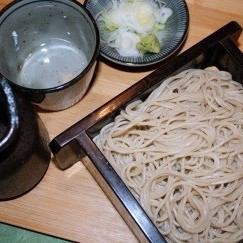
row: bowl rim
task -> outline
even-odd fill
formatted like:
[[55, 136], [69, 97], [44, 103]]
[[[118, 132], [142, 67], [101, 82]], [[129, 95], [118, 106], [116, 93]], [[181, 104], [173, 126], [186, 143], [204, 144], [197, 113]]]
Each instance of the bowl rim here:
[[[38, 89], [22, 86], [13, 81], [9, 79], [4, 75], [0, 72], [1, 76], [2, 76], [7, 80], [8, 80], [11, 85], [24, 92], [36, 94], [45, 94], [60, 91], [67, 88], [68, 87], [73, 85], [83, 78], [90, 70], [93, 66], [93, 65], [97, 60], [99, 55], [100, 43], [100, 37], [97, 24], [90, 12], [79, 2], [76, 0], [14, 0], [8, 4], [0, 10], [0, 19], [4, 13], [9, 10], [10, 11], [13, 6], [19, 3], [22, 3], [21, 8], [25, 5], [30, 4], [36, 2], [55, 2], [65, 4], [69, 6], [70, 6], [70, 2], [77, 6], [84, 13], [86, 18], [90, 20], [91, 24], [91, 28], [93, 28], [95, 35], [96, 41], [95, 39], [95, 44], [93, 53], [91, 58], [86, 67], [77, 75], [74, 78], [63, 84], [49, 88]], [[1, 26], [1, 23], [6, 19], [3, 19], [3, 20], [0, 24]], [[5, 17], [7, 18], [9, 14]]]
[[[174, 47], [170, 50], [169, 50], [167, 54], [161, 57], [154, 60], [155, 61], [135, 62], [126, 62], [126, 61], [114, 58], [108, 55], [100, 47], [100, 56], [102, 57], [109, 62], [114, 64], [120, 66], [131, 68], [144, 68], [153, 66], [162, 62], [166, 60], [170, 57], [174, 55], [182, 47], [186, 40], [189, 30], [190, 17], [189, 12], [188, 6], [185, 0], [180, 0], [182, 4], [184, 10], [185, 18], [185, 28], [183, 29], [183, 33], [181, 37]], [[85, 0], [83, 4], [86, 9], [87, 5], [90, 0]], [[89, 9], [86, 10], [90, 11]]]

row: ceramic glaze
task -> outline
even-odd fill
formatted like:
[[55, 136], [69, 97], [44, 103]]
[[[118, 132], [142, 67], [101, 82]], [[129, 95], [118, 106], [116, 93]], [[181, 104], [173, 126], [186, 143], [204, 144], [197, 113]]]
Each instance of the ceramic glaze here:
[[45, 127], [38, 115], [34, 111], [29, 102], [22, 96], [18, 93], [13, 91], [11, 87], [5, 79], [0, 74], [0, 105], [1, 109], [0, 124], [0, 201], [12, 199], [25, 193], [32, 189], [44, 176], [49, 166], [51, 155], [48, 146], [49, 140], [49, 136]]

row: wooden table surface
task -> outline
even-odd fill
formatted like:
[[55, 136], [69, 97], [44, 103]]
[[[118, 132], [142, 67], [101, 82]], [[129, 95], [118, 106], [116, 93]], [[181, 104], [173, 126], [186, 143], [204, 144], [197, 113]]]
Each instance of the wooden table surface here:
[[[44, 178], [32, 191], [17, 199], [5, 202], [0, 202], [0, 221], [72, 240], [76, 242], [127, 242], [132, 243], [137, 241], [132, 233], [101, 190], [85, 168], [80, 162], [69, 169], [65, 171], [58, 170], [52, 162]], [[101, 62], [98, 67], [97, 75], [93, 85], [86, 96], [77, 104], [71, 108], [61, 112], [39, 113], [47, 128], [51, 139], [98, 107], [136, 82], [150, 72], [144, 72], [132, 73], [112, 68]], [[243, 27], [243, 0], [186, 0], [189, 8], [190, 16], [190, 25], [188, 38], [182, 51], [190, 47], [225, 24], [232, 20], [237, 20]], [[243, 51], [243, 33], [239, 40], [239, 48]], [[10, 1], [6, 0], [0, 0], [1, 7], [5, 6]]]

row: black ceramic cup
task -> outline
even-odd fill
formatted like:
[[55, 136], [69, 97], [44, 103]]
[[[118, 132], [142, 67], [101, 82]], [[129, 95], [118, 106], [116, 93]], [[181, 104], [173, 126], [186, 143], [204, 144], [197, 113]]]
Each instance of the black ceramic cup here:
[[14, 92], [6, 80], [0, 75], [0, 106], [1, 110], [0, 117], [0, 200], [7, 200], [15, 198], [31, 190], [44, 176], [48, 168], [51, 157], [49, 148], [48, 147], [49, 137], [45, 128], [38, 115], [34, 112], [31, 104], [19, 94]]
[[6, 6], [1, 13], [0, 18], [0, 72], [6, 79], [10, 81], [14, 88], [26, 94], [31, 101], [40, 107], [47, 110], [60, 110], [65, 109], [73, 105], [81, 99], [87, 91], [94, 73], [96, 63], [99, 52], [99, 36], [97, 27], [92, 17], [89, 13], [80, 3], [71, 0], [23, 0], [21, 1], [16, 1]]

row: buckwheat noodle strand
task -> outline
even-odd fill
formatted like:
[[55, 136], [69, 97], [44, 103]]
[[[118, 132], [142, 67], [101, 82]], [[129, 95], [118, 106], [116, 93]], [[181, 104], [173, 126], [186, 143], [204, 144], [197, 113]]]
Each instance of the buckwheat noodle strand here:
[[243, 90], [241, 84], [233, 81], [230, 73], [212, 67], [204, 70], [198, 69], [189, 69], [167, 79], [156, 89], [149, 96], [145, 101], [138, 100], [130, 104], [115, 118], [113, 122], [102, 128], [98, 136], [94, 140], [114, 168], [161, 232], [169, 242], [228, 242], [237, 242], [243, 238]]

